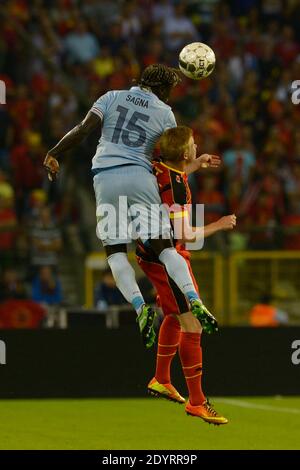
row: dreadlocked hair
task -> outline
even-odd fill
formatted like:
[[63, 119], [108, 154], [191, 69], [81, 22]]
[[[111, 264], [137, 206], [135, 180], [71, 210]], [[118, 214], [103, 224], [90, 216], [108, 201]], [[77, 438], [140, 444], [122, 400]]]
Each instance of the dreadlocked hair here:
[[170, 87], [182, 81], [177, 73], [176, 69], [169, 67], [163, 64], [152, 64], [145, 69], [142, 73], [139, 84], [143, 86], [152, 87], [159, 87], [163, 86]]

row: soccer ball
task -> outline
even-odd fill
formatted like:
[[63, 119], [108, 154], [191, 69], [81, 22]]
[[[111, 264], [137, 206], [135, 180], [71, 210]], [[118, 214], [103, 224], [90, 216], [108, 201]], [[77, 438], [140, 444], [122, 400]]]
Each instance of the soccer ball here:
[[214, 69], [216, 60], [215, 55], [212, 49], [207, 45], [203, 43], [198, 42], [194, 42], [185, 46], [181, 51], [179, 55], [179, 67], [182, 73], [189, 78], [196, 80], [199, 80], [207, 77], [211, 74]]

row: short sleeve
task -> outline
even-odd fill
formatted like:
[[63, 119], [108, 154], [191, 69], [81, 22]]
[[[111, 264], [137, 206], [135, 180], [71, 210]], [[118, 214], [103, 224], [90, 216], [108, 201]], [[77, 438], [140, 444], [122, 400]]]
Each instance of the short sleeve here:
[[167, 113], [167, 118], [165, 122], [165, 130], [169, 128], [173, 128], [178, 126], [177, 125], [175, 117], [172, 111], [173, 110], [169, 110], [168, 115]]
[[113, 97], [113, 95], [111, 91], [110, 91], [100, 97], [93, 105], [91, 109], [92, 112], [96, 114], [103, 120], [104, 117], [112, 101]]

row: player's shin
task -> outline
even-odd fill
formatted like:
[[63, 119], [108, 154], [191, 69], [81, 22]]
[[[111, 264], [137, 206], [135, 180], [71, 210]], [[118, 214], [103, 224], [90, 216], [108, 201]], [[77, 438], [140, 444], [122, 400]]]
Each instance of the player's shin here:
[[157, 359], [155, 377], [148, 383], [148, 390], [151, 395], [162, 397], [180, 404], [185, 403], [185, 400], [179, 393], [171, 383], [170, 368], [172, 361], [176, 354], [179, 343], [181, 327], [176, 317], [172, 315], [166, 315], [161, 325], [158, 342]]
[[170, 371], [170, 367], [173, 359], [176, 354], [177, 348], [179, 344], [180, 334], [181, 329], [178, 321], [176, 317], [172, 315], [166, 315], [160, 327], [158, 342], [155, 377], [159, 383], [164, 384], [171, 382]]
[[189, 393], [189, 400], [192, 405], [201, 405], [205, 401], [205, 397], [203, 393], [201, 381], [202, 377], [202, 351], [200, 343], [201, 335], [200, 333], [181, 332], [179, 352], [181, 362]]
[[145, 302], [136, 281], [135, 274], [134, 270], [128, 260], [126, 253], [119, 252], [111, 255], [106, 259], [110, 267], [117, 286], [127, 301], [132, 304], [138, 315], [140, 313], [141, 309]]
[[127, 254], [119, 252], [111, 255], [107, 258], [108, 263], [110, 267], [117, 286], [127, 301], [132, 304], [133, 307], [137, 313], [137, 320], [144, 344], [148, 349], [155, 343], [156, 335], [154, 328], [154, 322], [156, 314], [154, 310], [149, 306], [146, 305], [135, 278], [135, 273], [127, 258]]
[[159, 260], [164, 264], [169, 276], [171, 277], [180, 289], [186, 296], [190, 302], [199, 299], [199, 296], [196, 290], [185, 259], [173, 248], [169, 247], [164, 249], [159, 256]]

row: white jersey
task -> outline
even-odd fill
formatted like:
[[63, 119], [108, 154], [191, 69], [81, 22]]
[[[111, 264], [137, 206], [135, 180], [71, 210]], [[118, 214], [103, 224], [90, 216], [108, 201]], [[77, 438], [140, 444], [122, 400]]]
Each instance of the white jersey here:
[[165, 130], [177, 126], [175, 118], [170, 106], [161, 101], [153, 92], [142, 89], [138, 86], [133, 86], [130, 90], [110, 91], [99, 98], [90, 110], [102, 118], [102, 133], [92, 164], [92, 169], [104, 169], [122, 165], [133, 164], [141, 165], [151, 171], [151, 161], [154, 148], [157, 141]]

